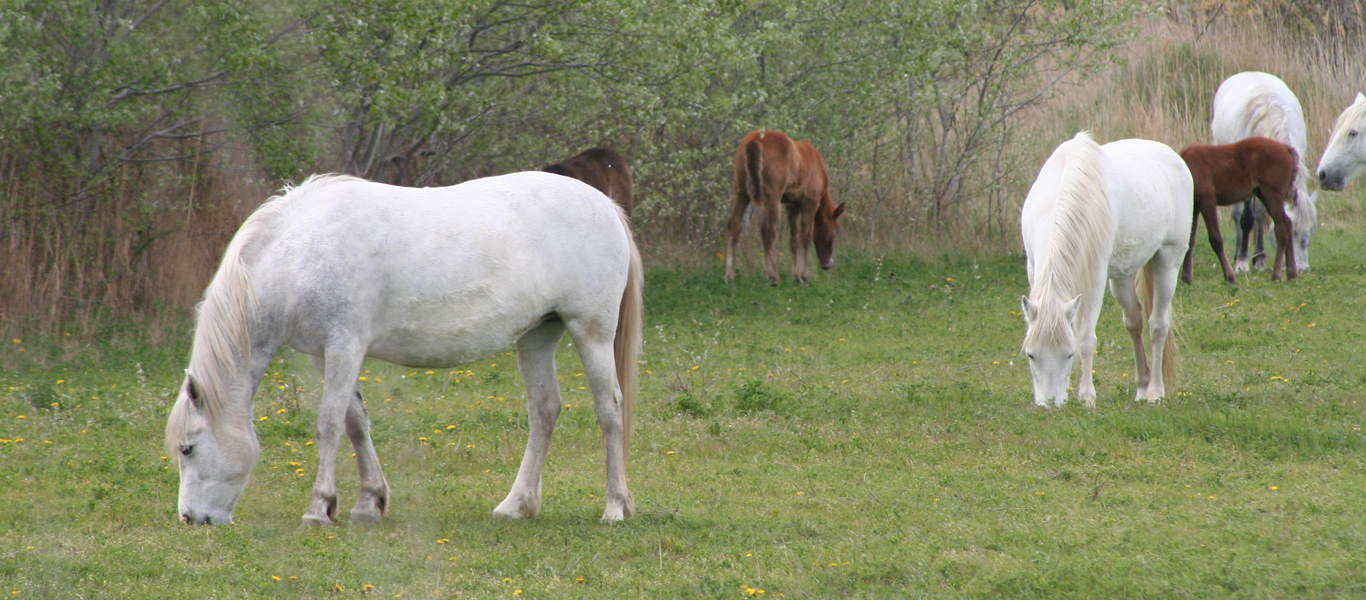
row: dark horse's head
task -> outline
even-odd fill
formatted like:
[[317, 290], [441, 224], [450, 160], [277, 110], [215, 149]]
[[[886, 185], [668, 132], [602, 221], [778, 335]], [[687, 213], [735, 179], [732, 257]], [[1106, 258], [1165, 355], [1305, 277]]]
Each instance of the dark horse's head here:
[[823, 270], [829, 270], [834, 266], [833, 251], [834, 242], [840, 227], [838, 220], [844, 212], [846, 207], [845, 203], [840, 203], [837, 207], [829, 198], [828, 193], [818, 210], [814, 222], [813, 240], [820, 266]]

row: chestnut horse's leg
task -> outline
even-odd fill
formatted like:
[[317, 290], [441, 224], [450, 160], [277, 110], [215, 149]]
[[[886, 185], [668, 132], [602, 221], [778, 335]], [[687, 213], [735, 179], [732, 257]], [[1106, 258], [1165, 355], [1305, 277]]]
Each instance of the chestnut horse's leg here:
[[1276, 255], [1272, 275], [1272, 281], [1278, 281], [1284, 267], [1288, 279], [1295, 279], [1298, 274], [1296, 265], [1294, 261], [1293, 235], [1292, 226], [1285, 211], [1285, 201], [1283, 197], [1260, 190], [1256, 193], [1266, 206], [1266, 211], [1272, 219], [1275, 229]]
[[780, 280], [778, 268], [777, 254], [775, 248], [780, 207], [780, 194], [772, 193], [765, 190], [765, 196], [760, 203], [763, 210], [760, 232], [764, 249], [766, 269], [770, 281], [770, 285], [777, 286]]
[[[1193, 212], [1191, 231], [1187, 250], [1183, 262], [1181, 274], [1181, 280], [1187, 284], [1191, 284], [1193, 280], [1193, 256], [1195, 249], [1195, 245], [1200, 218], [1199, 204], [1197, 204]], [[1032, 282], [1032, 274], [1030, 278]]]
[[[1212, 249], [1218, 257], [1226, 280], [1230, 284], [1235, 283], [1235, 274], [1225, 254], [1222, 233], [1219, 226], [1218, 217], [1217, 201], [1213, 193], [1206, 194], [1197, 194], [1196, 205], [1205, 221], [1210, 244]], [[1187, 265], [1191, 262], [1188, 258]], [[1192, 247], [1194, 241], [1192, 236]]]
[[1256, 243], [1256, 253], [1251, 257], [1252, 269], [1260, 271], [1265, 269], [1266, 255], [1264, 240], [1265, 224], [1268, 214], [1263, 204], [1256, 202], [1250, 197], [1247, 201], [1252, 208], [1251, 214], [1253, 215], [1253, 227]]
[[[745, 213], [750, 208], [751, 200], [744, 191], [742, 181], [737, 181], [731, 216], [728, 220], [725, 278], [728, 282], [735, 278], [735, 258], [738, 247], [738, 242], [743, 231]], [[743, 176], [737, 174], [737, 179]]]
[[797, 201], [786, 205], [790, 232], [790, 246], [793, 259], [793, 277], [805, 287], [809, 285], [809, 252], [812, 241], [812, 233], [814, 214], [808, 207], [813, 205], [805, 198], [801, 198]]
[[1251, 207], [1254, 198], [1249, 198], [1244, 201], [1236, 203], [1231, 207], [1231, 218], [1235, 226], [1235, 257], [1234, 268], [1235, 272], [1249, 272], [1248, 258], [1250, 235], [1253, 225], [1253, 213]]

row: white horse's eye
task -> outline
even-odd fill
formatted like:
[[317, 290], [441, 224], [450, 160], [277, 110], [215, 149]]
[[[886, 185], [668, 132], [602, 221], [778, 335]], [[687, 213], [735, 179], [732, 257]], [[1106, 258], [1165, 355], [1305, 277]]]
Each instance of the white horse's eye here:
[[1355, 130], [1349, 130], [1348, 135], [1349, 138], [1353, 138], [1357, 136], [1359, 131]]

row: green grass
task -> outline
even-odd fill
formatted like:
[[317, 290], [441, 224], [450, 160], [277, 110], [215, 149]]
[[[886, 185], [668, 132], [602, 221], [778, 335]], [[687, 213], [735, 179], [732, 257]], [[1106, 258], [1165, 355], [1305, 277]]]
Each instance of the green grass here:
[[[305, 356], [282, 354], [256, 401], [263, 455], [231, 527], [189, 528], [176, 521], [177, 474], [162, 449], [160, 432], [186, 357], [188, 334], [159, 339], [129, 324], [113, 326], [88, 343], [69, 338], [5, 340], [0, 359], [0, 502], [0, 593], [13, 597], [218, 597], [733, 598], [757, 595], [794, 598], [1343, 597], [1366, 594], [1366, 442], [1359, 429], [1366, 414], [1366, 368], [1355, 355], [1366, 332], [1360, 317], [1366, 286], [1360, 255], [1366, 236], [1337, 223], [1355, 204], [1322, 202], [1325, 223], [1314, 241], [1313, 269], [1294, 282], [1273, 284], [1264, 272], [1224, 285], [1202, 236], [1194, 285], [1179, 288], [1176, 307], [1185, 362], [1175, 395], [1159, 407], [1134, 404], [1130, 344], [1110, 301], [1099, 326], [1098, 409], [1035, 410], [1026, 366], [1016, 355], [1023, 332], [1017, 299], [1026, 289], [1022, 255], [926, 258], [845, 249], [836, 270], [818, 274], [809, 289], [766, 286], [751, 255], [734, 285], [722, 283], [720, 262], [712, 268], [648, 273], [645, 362], [628, 472], [639, 515], [614, 527], [600, 525], [604, 481], [596, 422], [574, 350], [565, 343], [559, 360], [566, 405], [547, 467], [542, 515], [525, 522], [492, 521], [489, 513], [510, 487], [525, 442], [526, 418], [513, 355], [502, 354], [461, 369], [416, 370], [369, 362], [364, 383], [377, 445], [393, 490], [392, 513], [378, 526], [301, 527], [318, 459], [310, 442], [319, 381]], [[357, 492], [354, 462], [345, 459], [339, 475], [343, 518]]]

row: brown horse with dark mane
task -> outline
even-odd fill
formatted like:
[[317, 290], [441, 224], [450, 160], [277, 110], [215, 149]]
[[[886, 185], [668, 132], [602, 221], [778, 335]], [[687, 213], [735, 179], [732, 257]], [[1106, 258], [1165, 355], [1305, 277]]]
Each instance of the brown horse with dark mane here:
[[[1296, 150], [1289, 145], [1264, 137], [1251, 137], [1229, 145], [1191, 145], [1182, 150], [1180, 154], [1189, 168], [1194, 182], [1195, 217], [1204, 216], [1210, 244], [1220, 260], [1226, 281], [1234, 284], [1235, 276], [1223, 249], [1223, 242], [1218, 223], [1218, 207], [1236, 204], [1253, 195], [1260, 199], [1273, 221], [1277, 246], [1272, 281], [1279, 280], [1283, 268], [1288, 266], [1287, 278], [1293, 279], [1298, 276], [1292, 240], [1292, 226], [1285, 207], [1297, 201], [1294, 184], [1299, 162]], [[1196, 217], [1192, 222], [1191, 241], [1182, 268], [1182, 282], [1192, 282], [1194, 244], [1199, 221]]]
[[569, 177], [582, 181], [599, 190], [612, 199], [630, 216], [633, 209], [633, 179], [627, 162], [620, 154], [610, 149], [594, 148], [583, 151], [569, 159], [545, 166], [542, 171]]
[[814, 244], [821, 269], [830, 269], [833, 265], [833, 245], [845, 204], [835, 205], [830, 195], [828, 174], [823, 158], [810, 142], [793, 140], [780, 132], [769, 130], [756, 130], [746, 135], [741, 141], [734, 160], [734, 203], [728, 225], [725, 279], [733, 280], [735, 276], [734, 258], [738, 241], [743, 230], [745, 215], [752, 202], [762, 208], [761, 236], [765, 253], [767, 273], [772, 285], [780, 283], [775, 248], [780, 203], [785, 208], [791, 231], [791, 249], [793, 256], [793, 277], [805, 286], [809, 283], [808, 262], [809, 247]]

